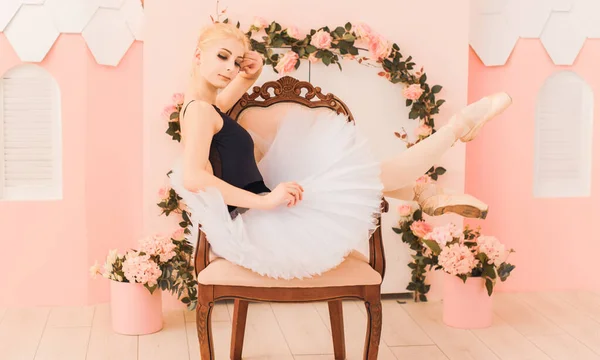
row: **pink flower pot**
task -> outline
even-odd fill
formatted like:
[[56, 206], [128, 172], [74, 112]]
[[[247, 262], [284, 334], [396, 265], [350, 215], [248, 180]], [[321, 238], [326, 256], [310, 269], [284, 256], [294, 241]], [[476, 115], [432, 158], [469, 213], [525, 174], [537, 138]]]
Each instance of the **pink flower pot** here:
[[443, 302], [443, 321], [446, 325], [457, 328], [466, 329], [484, 328], [492, 325], [493, 313], [493, 296], [488, 295], [485, 285], [485, 280], [480, 277], [469, 277], [465, 284], [459, 277], [444, 273], [445, 277], [444, 281]]
[[110, 281], [110, 302], [112, 326], [114, 332], [126, 335], [142, 335], [156, 332], [162, 329], [163, 325], [162, 308], [162, 293], [160, 289], [156, 289], [152, 294], [141, 284]]

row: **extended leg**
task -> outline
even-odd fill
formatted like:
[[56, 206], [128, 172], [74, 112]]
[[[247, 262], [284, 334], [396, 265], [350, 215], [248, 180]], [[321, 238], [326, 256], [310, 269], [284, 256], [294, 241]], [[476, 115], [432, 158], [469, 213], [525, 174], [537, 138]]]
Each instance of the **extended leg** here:
[[459, 139], [466, 142], [472, 140], [485, 123], [508, 107], [512, 101], [506, 93], [500, 93], [482, 99], [468, 106], [452, 117], [448, 124], [442, 127], [434, 134], [403, 152], [381, 162], [381, 179], [385, 192], [390, 192], [404, 187], [410, 184], [425, 173], [429, 168], [439, 161], [445, 152]]

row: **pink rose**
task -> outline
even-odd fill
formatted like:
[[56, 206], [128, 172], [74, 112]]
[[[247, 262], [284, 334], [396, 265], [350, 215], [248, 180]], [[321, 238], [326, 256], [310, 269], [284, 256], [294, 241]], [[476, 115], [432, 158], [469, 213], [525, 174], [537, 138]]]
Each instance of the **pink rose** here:
[[283, 75], [291, 72], [295, 70], [295, 66], [299, 58], [298, 54], [293, 51], [288, 51], [279, 61], [275, 68], [279, 74]]
[[421, 96], [423, 92], [423, 90], [420, 86], [419, 84], [413, 84], [409, 86], [404, 88], [403, 92], [403, 96], [408, 99], [413, 100], [418, 100]]
[[441, 265], [444, 271], [452, 275], [469, 275], [474, 267], [478, 264], [478, 261], [473, 253], [466, 245], [456, 243], [443, 248], [438, 258], [439, 265]]
[[170, 196], [170, 187], [167, 186], [160, 189], [159, 190], [158, 194], [160, 198], [165, 200], [169, 198]]
[[432, 226], [428, 223], [422, 220], [418, 221], [416, 221], [411, 224], [410, 228], [414, 235], [420, 238], [424, 238], [428, 233], [432, 231]]
[[363, 23], [356, 25], [353, 27], [353, 31], [358, 39], [369, 39], [369, 37], [373, 35], [372, 29], [367, 25]]
[[409, 204], [405, 204], [398, 206], [398, 212], [401, 217], [408, 217], [412, 215], [412, 206]]
[[295, 26], [291, 26], [286, 29], [287, 34], [291, 37], [299, 40], [302, 39], [304, 39], [305, 35], [301, 33], [297, 27]]
[[387, 58], [391, 51], [392, 47], [390, 43], [382, 36], [378, 34], [372, 34], [369, 38], [369, 42], [368, 46], [370, 52], [375, 59], [379, 60]]
[[172, 100], [173, 104], [178, 105], [182, 105], [184, 101], [184, 94], [182, 93], [176, 93], [172, 96]]
[[415, 129], [415, 134], [420, 137], [424, 137], [423, 138], [428, 136], [431, 135], [432, 131], [432, 128], [429, 126], [425, 124], [423, 124], [421, 125]]
[[176, 112], [177, 110], [175, 105], [168, 105], [163, 109], [163, 113], [162, 114], [167, 120], [172, 121], [170, 117], [172, 113]]
[[331, 46], [332, 37], [331, 36], [328, 32], [322, 29], [318, 31], [312, 36], [310, 43], [314, 46], [320, 49], [329, 49]]
[[316, 63], [320, 61], [320, 59], [316, 57], [316, 52], [314, 52], [309, 55], [308, 59], [310, 63]]
[[260, 17], [255, 17], [252, 26], [260, 30], [265, 28], [270, 25], [269, 24], [264, 18]]
[[416, 183], [421, 184], [427, 184], [432, 183], [434, 182], [432, 178], [426, 175], [424, 175], [420, 177], [416, 180]]

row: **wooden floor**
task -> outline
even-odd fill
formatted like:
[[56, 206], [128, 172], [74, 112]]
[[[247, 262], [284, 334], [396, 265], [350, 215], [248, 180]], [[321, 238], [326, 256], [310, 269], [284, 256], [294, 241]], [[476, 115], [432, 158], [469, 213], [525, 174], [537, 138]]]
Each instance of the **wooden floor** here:
[[[495, 314], [493, 327], [479, 330], [463, 330], [447, 327], [441, 321], [441, 302], [417, 303], [408, 300], [400, 305], [397, 299], [385, 299], [383, 305], [384, 316], [380, 359], [468, 360], [509, 359], [556, 359], [573, 360], [600, 359], [600, 294], [587, 292], [572, 293], [543, 293], [495, 294]], [[124, 336], [111, 333], [108, 304], [95, 306], [72, 308], [42, 308], [0, 309], [0, 359], [5, 360], [106, 360], [152, 359], [169, 360], [200, 359], [193, 313], [181, 310], [166, 311], [164, 329], [157, 333], [144, 336]], [[263, 304], [250, 304], [243, 359], [312, 360], [334, 359], [326, 303], [296, 304]], [[366, 319], [363, 303], [348, 301], [343, 304], [348, 359], [361, 359]], [[213, 314], [213, 328], [217, 360], [229, 359], [229, 341], [231, 330], [232, 303], [218, 303]]]

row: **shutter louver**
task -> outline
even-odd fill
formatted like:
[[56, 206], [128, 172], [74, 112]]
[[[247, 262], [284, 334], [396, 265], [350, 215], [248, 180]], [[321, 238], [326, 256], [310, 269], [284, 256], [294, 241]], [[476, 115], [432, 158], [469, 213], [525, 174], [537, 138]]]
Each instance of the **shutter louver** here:
[[574, 197], [589, 196], [591, 188], [591, 166], [593, 107], [593, 95], [589, 86], [577, 74], [565, 71], [554, 75], [546, 81], [539, 94], [536, 115], [534, 191], [534, 196], [551, 198], [558, 197]]
[[2, 77], [1, 90], [2, 127], [0, 131], [2, 148], [2, 172], [3, 198], [12, 199], [27, 199], [52, 198], [60, 196], [60, 174], [57, 170], [60, 164], [59, 139], [59, 97], [58, 88], [54, 80], [45, 70], [38, 67], [26, 66], [21, 66], [10, 71]]

